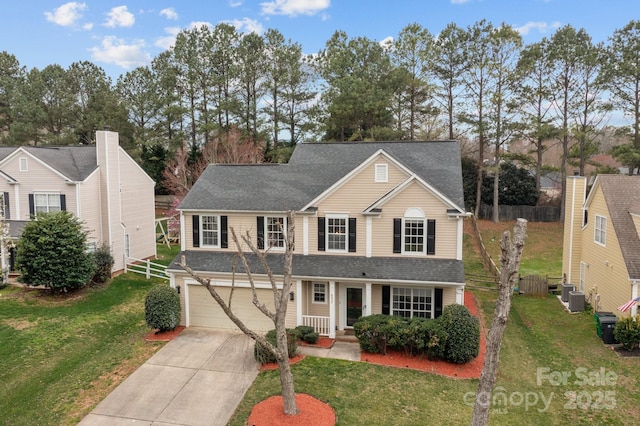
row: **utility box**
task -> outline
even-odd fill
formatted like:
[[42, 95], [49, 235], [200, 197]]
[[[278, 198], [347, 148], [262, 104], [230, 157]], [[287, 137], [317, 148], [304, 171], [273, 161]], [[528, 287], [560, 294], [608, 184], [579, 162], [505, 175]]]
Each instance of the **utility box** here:
[[569, 284], [562, 284], [561, 298], [562, 302], [567, 303], [569, 302], [569, 292], [574, 291], [575, 291], [575, 285]]
[[569, 291], [569, 310], [572, 312], [579, 312], [584, 310], [585, 306], [585, 296], [583, 292], [575, 291]]
[[600, 319], [602, 334], [601, 338], [602, 338], [603, 343], [608, 344], [612, 344], [616, 343], [614, 332], [615, 326], [617, 322], [617, 318], [615, 316], [611, 317], [601, 317]]

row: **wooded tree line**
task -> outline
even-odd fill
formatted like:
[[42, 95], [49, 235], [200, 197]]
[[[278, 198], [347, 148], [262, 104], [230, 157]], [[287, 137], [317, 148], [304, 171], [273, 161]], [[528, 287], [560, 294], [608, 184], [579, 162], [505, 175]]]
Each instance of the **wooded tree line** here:
[[[495, 26], [484, 19], [464, 29], [451, 22], [436, 36], [417, 23], [407, 25], [392, 42], [382, 43], [363, 37], [350, 38], [345, 31], [336, 31], [319, 53], [305, 56], [299, 44], [287, 39], [277, 30], [243, 34], [227, 23], [184, 30], [178, 35], [174, 47], [155, 57], [149, 66], [136, 68], [112, 82], [101, 68], [84, 60], [64, 69], [56, 64], [28, 71], [12, 53], [0, 53], [0, 143], [9, 145], [89, 143], [96, 129], [108, 126], [120, 133], [123, 145], [144, 164], [163, 161], [185, 146], [188, 160], [197, 161], [208, 142], [211, 161], [219, 161], [218, 144], [233, 127], [260, 149], [266, 161], [287, 159], [286, 150], [301, 140], [353, 141], [368, 140], [460, 139], [472, 142], [477, 159], [494, 158], [497, 165], [510, 140], [529, 139], [536, 157], [536, 177], [540, 175], [543, 151], [552, 143], [562, 144], [562, 174], [568, 161], [574, 161], [582, 173], [591, 155], [599, 151], [595, 136], [614, 114], [631, 124], [618, 130], [628, 136], [629, 143], [615, 151], [619, 159], [633, 171], [640, 165], [640, 21], [633, 21], [610, 36], [606, 43], [594, 43], [586, 31], [567, 25], [537, 43], [524, 45], [521, 35], [508, 25]], [[481, 199], [482, 169], [490, 169], [497, 183], [500, 169], [479, 162], [476, 198]]]

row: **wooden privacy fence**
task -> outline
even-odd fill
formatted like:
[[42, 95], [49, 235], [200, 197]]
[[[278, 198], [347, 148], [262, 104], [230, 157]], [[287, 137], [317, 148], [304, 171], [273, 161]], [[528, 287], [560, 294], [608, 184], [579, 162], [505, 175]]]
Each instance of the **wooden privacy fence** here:
[[518, 287], [518, 293], [525, 295], [544, 296], [551, 292], [555, 292], [558, 288], [558, 283], [559, 279], [554, 278], [550, 278], [547, 276], [533, 275], [529, 275], [524, 277], [519, 276]]
[[[527, 206], [521, 205], [517, 206], [503, 205], [498, 206], [499, 212], [499, 219], [501, 222], [508, 221], [514, 221], [519, 218], [523, 218], [530, 222], [558, 222], [560, 219], [560, 207], [544, 206]], [[493, 220], [493, 205], [482, 204], [479, 213], [479, 219], [488, 220]]]

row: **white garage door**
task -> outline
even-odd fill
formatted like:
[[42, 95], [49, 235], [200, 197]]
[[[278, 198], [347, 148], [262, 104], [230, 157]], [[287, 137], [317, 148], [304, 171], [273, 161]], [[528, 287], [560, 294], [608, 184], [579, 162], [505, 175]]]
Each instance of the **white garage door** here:
[[[210, 294], [206, 288], [200, 285], [188, 285], [190, 326], [210, 327], [228, 329], [237, 329], [237, 327], [227, 316]], [[267, 331], [274, 328], [273, 322], [255, 307], [252, 302], [252, 293], [250, 288], [235, 288], [232, 301], [232, 310], [250, 329], [258, 331]], [[269, 289], [258, 289], [257, 293], [260, 301], [273, 309], [273, 292]], [[223, 300], [228, 301], [230, 287], [216, 287]]]

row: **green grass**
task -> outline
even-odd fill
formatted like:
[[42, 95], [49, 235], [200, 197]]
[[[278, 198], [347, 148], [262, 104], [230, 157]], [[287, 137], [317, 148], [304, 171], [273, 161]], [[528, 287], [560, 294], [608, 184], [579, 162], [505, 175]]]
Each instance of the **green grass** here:
[[[0, 398], [0, 411], [3, 425], [45, 425], [76, 424], [98, 402], [109, 392], [111, 382], [121, 379], [120, 375], [130, 373], [162, 344], [143, 342], [143, 336], [149, 331], [144, 321], [144, 298], [149, 289], [161, 280], [146, 280], [140, 275], [126, 274], [114, 278], [108, 285], [86, 289], [70, 296], [55, 296], [36, 290], [10, 286], [0, 291]], [[172, 251], [162, 250], [160, 262], [169, 263]]]

